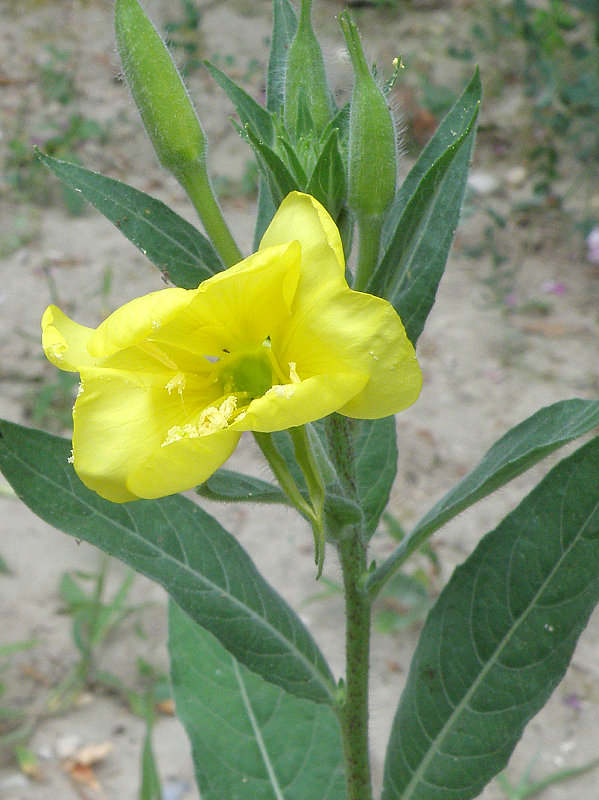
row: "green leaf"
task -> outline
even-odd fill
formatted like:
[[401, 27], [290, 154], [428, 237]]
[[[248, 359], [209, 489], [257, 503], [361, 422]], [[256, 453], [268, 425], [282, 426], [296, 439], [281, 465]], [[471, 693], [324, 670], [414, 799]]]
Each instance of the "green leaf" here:
[[396, 475], [398, 454], [397, 448], [395, 418], [388, 417], [380, 419], [360, 421], [355, 443], [357, 491], [359, 502], [364, 518], [364, 533], [369, 539], [374, 533], [381, 516], [388, 503], [390, 492]]
[[439, 125], [433, 136], [422, 151], [416, 163], [402, 183], [385, 224], [382, 241], [384, 249], [388, 247], [402, 217], [407, 203], [414, 194], [423, 177], [448, 148], [456, 143], [458, 139], [465, 135], [471, 127], [473, 111], [477, 108], [480, 101], [482, 90], [478, 68], [470, 82]]
[[335, 220], [346, 199], [347, 189], [345, 173], [346, 169], [339, 151], [338, 136], [338, 130], [334, 128], [325, 143], [311, 174], [306, 191], [322, 203]]
[[163, 203], [124, 183], [98, 174], [71, 163], [58, 160], [38, 152], [37, 156], [58, 178], [78, 192], [109, 220], [176, 286], [189, 289], [195, 288], [204, 280], [225, 268], [210, 241], [193, 226]]
[[147, 718], [146, 729], [142, 750], [141, 763], [141, 779], [139, 795], [139, 800], [163, 800], [161, 782], [152, 745], [152, 723], [151, 718]]
[[285, 155], [287, 159], [287, 165], [298, 189], [303, 191], [307, 183], [307, 176], [301, 162], [296, 153], [294, 144], [288, 140], [286, 131], [284, 135], [279, 134], [277, 137], [277, 144], [281, 153]]
[[208, 480], [197, 488], [198, 493], [205, 498], [216, 501], [237, 502], [276, 503], [287, 504], [287, 498], [281, 490], [272, 484], [250, 476], [221, 468], [214, 473]]
[[425, 514], [386, 562], [370, 578], [369, 585], [373, 587], [382, 583], [406, 557], [420, 547], [425, 540], [443, 525], [462, 511], [518, 476], [552, 452], [572, 440], [590, 431], [599, 425], [599, 401], [573, 399], [558, 402], [542, 409], [510, 430], [490, 448], [478, 465]]
[[278, 207], [284, 198], [292, 191], [301, 189], [296, 180], [278, 154], [264, 142], [257, 138], [248, 125], [245, 129], [238, 128], [239, 133], [252, 147], [259, 167], [268, 183], [274, 204]]
[[[310, 438], [326, 486], [325, 511], [341, 524], [361, 521], [365, 537], [370, 538], [375, 531], [382, 513], [387, 505], [397, 468], [397, 453], [395, 418], [389, 417], [381, 419], [357, 421], [354, 427], [353, 446], [355, 455], [356, 487], [356, 498], [345, 495], [330, 457], [324, 420], [309, 424]], [[272, 434], [273, 439], [303, 495], [307, 498], [308, 494], [304, 479], [295, 458], [291, 441], [287, 433], [283, 431]]]
[[178, 716], [186, 728], [191, 744], [197, 781], [203, 800], [222, 800], [229, 797], [238, 800], [341, 800], [345, 798], [343, 763], [339, 730], [333, 711], [327, 707], [293, 697], [247, 670], [226, 652], [212, 636], [192, 622], [172, 601], [169, 605], [169, 649], [173, 689]]
[[488, 781], [504, 767], [527, 722], [540, 710], [564, 675], [578, 639], [599, 599], [599, 436], [559, 463], [496, 529], [484, 537], [472, 555], [454, 573], [428, 617], [421, 634], [392, 729], [385, 767], [383, 800], [468, 800], [477, 796]]
[[474, 142], [481, 91], [477, 94], [469, 93], [465, 130], [460, 132], [426, 171], [407, 201], [404, 193], [400, 192], [400, 201], [395, 203], [391, 210], [388, 224], [391, 228], [384, 254], [369, 283], [366, 291], [385, 297], [393, 305], [402, 319], [409, 339], [415, 345], [434, 302], [437, 289], [445, 268], [448, 254], [459, 219]]
[[223, 72], [208, 62], [204, 63], [213, 78], [226, 93], [234, 105], [242, 124], [251, 126], [256, 136], [271, 145], [274, 135], [274, 130], [270, 112], [261, 106], [246, 92], [238, 86]]
[[254, 252], [258, 250], [262, 238], [275, 213], [276, 209], [273, 201], [269, 186], [264, 174], [259, 174], [258, 206], [254, 234]]
[[275, 112], [281, 110], [284, 102], [285, 88], [285, 76], [289, 47], [297, 29], [297, 19], [292, 6], [288, 0], [273, 0], [273, 29], [267, 75], [266, 100], [266, 106], [269, 111]]
[[68, 440], [0, 421], [0, 468], [18, 496], [42, 519], [71, 535], [91, 543], [159, 583], [192, 618], [212, 632], [241, 663], [291, 693], [320, 703], [333, 702], [334, 682], [327, 664], [310, 634], [295, 614], [262, 577], [234, 537], [198, 506], [179, 495], [152, 501], [138, 501], [118, 505], [104, 500], [82, 485], [68, 461], [71, 445]]

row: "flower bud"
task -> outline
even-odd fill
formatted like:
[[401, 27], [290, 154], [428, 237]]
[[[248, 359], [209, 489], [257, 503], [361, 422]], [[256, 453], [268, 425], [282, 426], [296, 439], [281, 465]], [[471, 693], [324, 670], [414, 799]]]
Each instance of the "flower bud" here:
[[330, 92], [328, 87], [324, 62], [321, 50], [311, 24], [311, 12], [312, 0], [301, 0], [300, 16], [296, 33], [290, 45], [286, 69], [285, 86], [284, 121], [290, 135], [295, 138], [302, 129], [302, 116], [308, 111], [314, 131], [318, 137], [332, 118], [333, 106]]
[[147, 131], [161, 164], [183, 183], [190, 170], [205, 164], [206, 139], [190, 98], [165, 44], [154, 26], [136, 0], [116, 0], [115, 13], [115, 27], [117, 46], [124, 74]]
[[350, 108], [348, 170], [348, 206], [358, 219], [381, 216], [390, 206], [394, 198], [396, 185], [397, 149], [394, 123], [384, 95], [372, 76], [364, 56], [357, 28], [348, 13], [344, 12], [339, 17], [355, 73], [355, 79]]

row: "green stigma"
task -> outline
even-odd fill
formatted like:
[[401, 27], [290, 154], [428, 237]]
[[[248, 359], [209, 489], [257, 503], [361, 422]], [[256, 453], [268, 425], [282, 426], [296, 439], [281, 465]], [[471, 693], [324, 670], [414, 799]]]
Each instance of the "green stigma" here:
[[218, 382], [224, 394], [243, 394], [253, 399], [263, 395], [273, 386], [273, 376], [270, 361], [265, 348], [261, 347], [257, 351], [251, 352], [234, 353], [221, 360], [221, 366], [219, 371]]

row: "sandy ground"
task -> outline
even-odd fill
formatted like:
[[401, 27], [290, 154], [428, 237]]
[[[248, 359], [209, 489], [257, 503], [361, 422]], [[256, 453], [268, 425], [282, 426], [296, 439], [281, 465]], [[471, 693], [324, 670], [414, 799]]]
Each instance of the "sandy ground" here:
[[[503, 272], [493, 271], [488, 252], [475, 260], [465, 254], [480, 238], [485, 222], [481, 214], [468, 215], [460, 227], [437, 303], [418, 348], [426, 383], [420, 401], [397, 419], [401, 461], [390, 509], [408, 526], [475, 464], [492, 442], [512, 425], [556, 399], [597, 396], [598, 269], [586, 261], [582, 240], [558, 212], [546, 211], [500, 232], [498, 243], [509, 259]], [[99, 553], [46, 526], [11, 497], [0, 497], [0, 552], [11, 572], [0, 576], [0, 645], [35, 638], [36, 647], [13, 657], [1, 677], [7, 688], [1, 704], [20, 707], [38, 722], [28, 747], [38, 756], [40, 773], [36, 780], [21, 773], [8, 751], [0, 755], [0, 799], [7, 800], [98, 798], [126, 800], [137, 796], [143, 724], [119, 699], [97, 689], [63, 714], [44, 715], [49, 693], [78, 658], [58, 591], [61, 573], [74, 570], [97, 571]], [[4, 182], [5, 199], [0, 220], [0, 242], [4, 244], [24, 225], [27, 232], [20, 246], [5, 247], [0, 269], [0, 416], [28, 424], [42, 383], [53, 382], [56, 373], [39, 355], [39, 318], [52, 299], [88, 325], [96, 325], [105, 313], [128, 299], [161, 286], [159, 273], [105, 220], [91, 210], [78, 217], [67, 216], [57, 190], [39, 206], [10, 190]], [[159, 169], [124, 86], [115, 80], [118, 71], [108, 2], [18, 2], [0, 1], [0, 110], [2, 158], [9, 164], [9, 141], [18, 134], [28, 143], [40, 136], [44, 119], [61, 115], [60, 105], [44, 101], [39, 75], [52, 44], [69, 51], [78, 96], [71, 101], [84, 116], [110, 126], [107, 145], [89, 139], [78, 153], [86, 166], [127, 181], [169, 202], [182, 215], [195, 219], [178, 186]], [[300, 611], [338, 675], [342, 668], [343, 615], [340, 597], [304, 605], [315, 590], [310, 533], [287, 511], [274, 509], [267, 515], [250, 507], [208, 507], [237, 536], [275, 587]], [[531, 722], [508, 770], [515, 779], [535, 757], [538, 778], [559, 767], [583, 764], [599, 755], [596, 733], [599, 723], [599, 617], [595, 616], [579, 644], [570, 670], [546, 708]], [[202, 15], [201, 56], [216, 60], [259, 97], [261, 69], [267, 57], [269, 3], [264, 0], [210, 3]], [[137, 686], [137, 655], [166, 670], [164, 595], [157, 587], [138, 577], [129, 598], [145, 608], [122, 625], [99, 653], [100, 666], [118, 675], [126, 686]], [[489, 133], [500, 125], [504, 137], [518, 139], [519, 97], [508, 94], [494, 97], [483, 113], [483, 127], [473, 171], [488, 181], [481, 198], [505, 210], [530, 189], [521, 150], [515, 147], [499, 158]], [[375, 634], [373, 650], [372, 739], [375, 780], [379, 783], [390, 722], [418, 633], [417, 626], [399, 635]], [[437, 592], [451, 570], [541, 476], [547, 465], [521, 478], [446, 527], [433, 541], [444, 568], [432, 585]], [[412, 10], [400, 19], [364, 11], [360, 22], [372, 54], [384, 60], [395, 55], [396, 41], [422, 47], [432, 61], [443, 34], [465, 10], [456, 9]], [[235, 181], [243, 171], [249, 155], [227, 121], [232, 108], [203, 71], [191, 74], [190, 85], [210, 140], [213, 175]], [[188, 745], [177, 720], [166, 715], [159, 718], [153, 738], [167, 799], [197, 799]], [[94, 768], [100, 792], [74, 784], [64, 769], [64, 756], [78, 746], [110, 742], [114, 749]], [[327, 55], [335, 81], [346, 91], [349, 83], [333, 18], [340, 5], [324, 0], [315, 9], [325, 31]], [[250, 252], [254, 202], [233, 188], [223, 204], [241, 248]], [[596, 796], [596, 772], [546, 790], [544, 800]], [[265, 474], [250, 441], [244, 439], [234, 458], [236, 467]], [[174, 4], [155, 0], [146, 6], [161, 23], [175, 15]], [[390, 552], [393, 542], [382, 532], [374, 539], [374, 554]], [[484, 800], [499, 800], [503, 794], [494, 782], [484, 793]], [[338, 572], [331, 552], [324, 573], [334, 581]], [[498, 299], [507, 276], [511, 309]], [[100, 291], [107, 269], [113, 277], [109, 293]], [[110, 585], [116, 584], [123, 570], [114, 564]], [[43, 424], [59, 430], [59, 423], [48, 416]], [[136, 621], [145, 629], [145, 639], [136, 635]], [[488, 64], [489, 83], [494, 81], [493, 63]]]

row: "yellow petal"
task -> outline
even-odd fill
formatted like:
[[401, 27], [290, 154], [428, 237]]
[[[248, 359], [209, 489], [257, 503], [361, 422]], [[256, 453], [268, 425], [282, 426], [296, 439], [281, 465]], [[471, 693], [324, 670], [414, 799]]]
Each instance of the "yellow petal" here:
[[260, 244], [260, 250], [270, 246], [297, 239], [301, 246], [301, 275], [296, 297], [296, 302], [301, 294], [305, 304], [308, 298], [315, 294], [319, 296], [326, 295], [330, 288], [345, 285], [345, 262], [340, 235], [337, 227], [325, 208], [311, 196], [297, 192], [292, 192], [283, 200], [265, 233]]
[[271, 432], [301, 425], [325, 417], [336, 410], [359, 392], [368, 379], [367, 375], [353, 373], [349, 372], [336, 372], [310, 377], [299, 382], [274, 386], [261, 397], [253, 400], [245, 411], [231, 425], [232, 430], [253, 430], [263, 432]]
[[87, 349], [88, 342], [94, 331], [71, 320], [56, 306], [50, 305], [44, 313], [41, 321], [42, 331], [42, 344], [46, 357], [57, 367], [66, 371], [78, 371], [85, 366], [91, 366], [94, 362]]
[[[200, 414], [205, 405], [212, 400], [202, 382], [190, 381], [179, 393], [177, 385], [170, 385], [174, 374], [156, 369], [151, 359], [147, 358], [147, 363], [132, 366], [142, 367], [132, 372], [116, 369], [83, 369], [81, 390], [74, 407], [73, 457], [75, 469], [84, 484], [102, 496], [115, 502], [123, 502], [151, 495], [143, 494], [139, 481], [139, 470], [154, 457], [161, 457], [161, 449], [169, 431], [173, 426], [185, 424]], [[170, 494], [193, 486], [196, 475], [179, 471], [174, 463], [172, 470], [164, 475], [168, 490], [162, 494]], [[129, 484], [130, 476], [135, 476], [132, 489]], [[136, 358], [143, 360], [144, 354], [137, 353]]]
[[201, 284], [192, 302], [168, 323], [154, 332], [152, 338], [158, 343], [164, 342], [203, 356], [222, 356], [223, 351], [227, 352], [258, 347], [289, 316], [299, 277], [300, 263], [300, 249], [297, 242], [288, 242], [254, 254], [233, 267], [212, 277]]
[[127, 481], [127, 488], [140, 497], [151, 499], [160, 497], [195, 487], [206, 480], [228, 459], [235, 449], [240, 437], [240, 432], [229, 430], [223, 430], [208, 436], [191, 439], [184, 438], [164, 446], [153, 452], [149, 459], [131, 472]]
[[105, 357], [133, 345], [152, 336], [175, 315], [183, 310], [196, 295], [197, 290], [188, 290], [177, 288], [170, 288], [154, 292], [135, 299], [120, 307], [101, 323], [89, 340], [88, 347], [90, 353], [97, 358]]
[[412, 346], [407, 337], [399, 316], [388, 302], [381, 298], [344, 288], [321, 300], [301, 316], [301, 324], [291, 325], [282, 334], [280, 339], [273, 340], [273, 349], [281, 362], [296, 362], [299, 375], [332, 375], [351, 371], [368, 377], [356, 394], [334, 409], [348, 416], [360, 418], [377, 418], [390, 415], [406, 408], [417, 399], [421, 386], [421, 372]]

